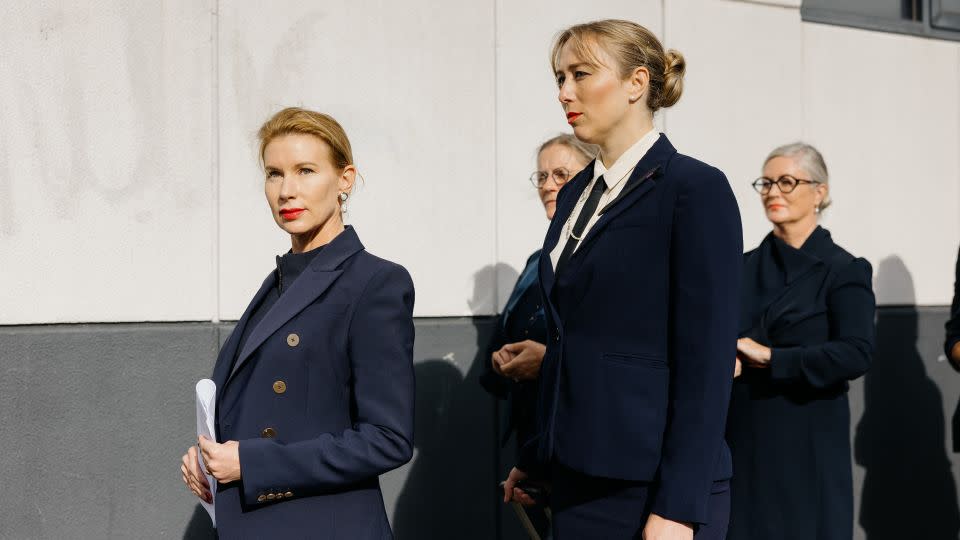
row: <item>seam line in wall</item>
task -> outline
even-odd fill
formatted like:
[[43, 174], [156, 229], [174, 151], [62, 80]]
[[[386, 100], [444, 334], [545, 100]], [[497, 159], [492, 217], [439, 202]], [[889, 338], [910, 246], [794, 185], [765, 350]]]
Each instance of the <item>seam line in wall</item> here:
[[[807, 91], [806, 82], [807, 78], [803, 76], [804, 82], [801, 86], [801, 96], [799, 102], [801, 121], [800, 132], [801, 140], [810, 143], [807, 139], [807, 116], [806, 97]], [[807, 70], [805, 42], [806, 27], [801, 19], [800, 24], [799, 44], [800, 48], [800, 54], [801, 74], [805, 74]]]
[[500, 279], [499, 272], [500, 253], [499, 236], [500, 223], [499, 216], [499, 168], [500, 164], [499, 157], [499, 118], [498, 114], [499, 92], [498, 64], [499, 48], [498, 8], [500, 0], [493, 0], [493, 79], [493, 157], [494, 169], [493, 200], [493, 226], [494, 249], [493, 272], [493, 287], [492, 314], [496, 315], [499, 310]]
[[219, 94], [219, 0], [213, 0], [211, 16], [211, 67], [212, 71], [211, 86], [211, 197], [214, 203], [212, 234], [212, 285], [213, 289], [212, 298], [212, 323], [219, 323], [220, 291], [220, 203], [219, 176], [220, 155]]

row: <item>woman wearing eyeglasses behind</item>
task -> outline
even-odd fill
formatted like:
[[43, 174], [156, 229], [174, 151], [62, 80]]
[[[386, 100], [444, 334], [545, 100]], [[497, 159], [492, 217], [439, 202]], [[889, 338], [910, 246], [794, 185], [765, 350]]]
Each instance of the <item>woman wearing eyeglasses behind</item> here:
[[819, 214], [830, 204], [827, 169], [820, 153], [810, 145], [796, 143], [776, 148], [765, 160], [762, 177], [753, 183], [773, 230], [755, 249], [744, 256], [740, 337], [738, 341], [735, 378], [727, 424], [727, 440], [733, 456], [732, 503], [728, 540], [848, 540], [852, 537], [853, 507], [847, 382], [864, 374], [870, 365], [874, 342], [874, 297], [871, 286], [872, 270], [867, 260], [857, 258], [835, 244], [829, 232], [818, 225]]
[[[491, 360], [480, 380], [481, 385], [490, 393], [500, 398], [509, 400], [500, 444], [504, 444], [515, 430], [518, 450], [529, 441], [535, 430], [535, 409], [537, 397], [537, 380], [546, 348], [547, 329], [538, 281], [540, 249], [528, 258], [499, 319], [496, 332], [489, 348]], [[537, 190], [548, 220], [552, 219], [555, 211], [557, 194], [565, 183], [584, 168], [597, 155], [598, 147], [580, 141], [572, 135], [564, 134], [549, 139], [540, 146], [537, 153], [537, 170], [530, 177], [530, 182]], [[544, 518], [535, 523], [545, 536], [547, 525]]]

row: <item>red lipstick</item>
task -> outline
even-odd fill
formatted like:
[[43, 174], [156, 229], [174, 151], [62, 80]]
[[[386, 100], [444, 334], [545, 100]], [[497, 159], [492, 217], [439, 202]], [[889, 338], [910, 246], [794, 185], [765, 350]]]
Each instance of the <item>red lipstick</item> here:
[[290, 209], [283, 209], [279, 212], [281, 216], [284, 220], [292, 221], [298, 218], [304, 210], [303, 208], [292, 208]]
[[582, 113], [574, 112], [568, 112], [566, 115], [568, 123], [572, 124], [574, 121], [582, 115]]

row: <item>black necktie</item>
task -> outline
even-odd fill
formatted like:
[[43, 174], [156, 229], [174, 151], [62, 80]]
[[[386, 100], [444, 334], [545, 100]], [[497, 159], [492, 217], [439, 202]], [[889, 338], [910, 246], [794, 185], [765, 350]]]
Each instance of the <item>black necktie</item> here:
[[581, 209], [573, 228], [572, 235], [569, 236], [556, 265], [556, 270], [560, 270], [572, 254], [579, 242], [578, 238], [582, 238], [583, 232], [587, 224], [592, 217], [606, 188], [606, 184], [602, 174], [596, 181], [586, 201]]

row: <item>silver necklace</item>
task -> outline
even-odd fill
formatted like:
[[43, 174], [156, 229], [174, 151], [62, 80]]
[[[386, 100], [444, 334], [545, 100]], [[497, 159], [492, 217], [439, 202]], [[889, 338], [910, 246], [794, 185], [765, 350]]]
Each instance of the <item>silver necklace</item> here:
[[584, 189], [573, 210], [566, 220], [565, 225], [566, 236], [568, 240], [571, 238], [575, 239], [577, 242], [581, 241], [582, 237], [578, 237], [573, 234], [572, 225], [573, 216], [579, 216], [579, 210], [581, 210], [593, 187], [594, 183], [591, 182], [590, 189]]
[[[572, 225], [573, 216], [579, 217], [579, 210], [581, 210], [594, 186], [596, 181], [596, 180], [589, 185], [589, 189], [584, 189], [579, 198], [573, 210], [566, 220], [565, 224], [566, 236], [568, 239], [572, 238], [579, 242], [583, 239], [573, 234]], [[608, 184], [607, 190], [611, 190], [633, 172], [636, 167], [633, 167], [620, 177], [620, 179], [614, 184]]]

